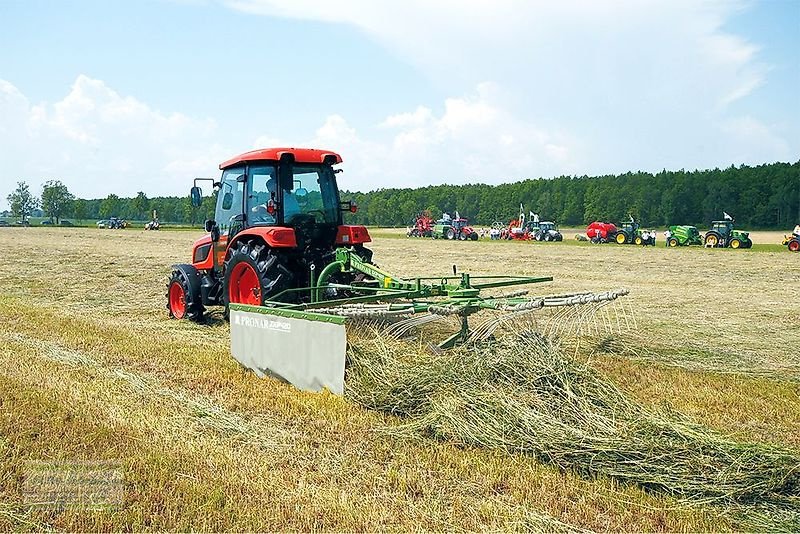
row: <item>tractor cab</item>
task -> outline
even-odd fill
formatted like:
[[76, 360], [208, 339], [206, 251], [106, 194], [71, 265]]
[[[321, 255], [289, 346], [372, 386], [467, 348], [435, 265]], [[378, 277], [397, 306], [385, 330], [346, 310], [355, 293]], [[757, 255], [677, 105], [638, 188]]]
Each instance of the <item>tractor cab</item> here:
[[620, 225], [620, 230], [624, 232], [629, 235], [635, 235], [639, 228], [640, 227], [638, 223], [634, 221], [629, 221], [627, 222], [622, 222]]
[[559, 230], [558, 229], [555, 223], [550, 221], [539, 222], [539, 230], [543, 232], [555, 231]]
[[733, 221], [727, 220], [721, 221], [712, 221], [712, 230], [718, 233], [722, 236], [727, 236], [732, 232], [733, 228]]
[[462, 218], [455, 218], [457, 219], [452, 219], [451, 222], [452, 226], [458, 231], [468, 226], [468, 219]]

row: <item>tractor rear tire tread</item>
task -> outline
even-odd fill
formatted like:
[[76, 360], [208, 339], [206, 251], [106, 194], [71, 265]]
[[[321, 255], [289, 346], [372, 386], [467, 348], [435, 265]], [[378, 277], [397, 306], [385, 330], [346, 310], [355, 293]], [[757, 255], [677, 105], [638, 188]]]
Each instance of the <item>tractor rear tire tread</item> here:
[[289, 287], [295, 276], [288, 268], [279, 254], [259, 241], [249, 240], [237, 243], [230, 252], [225, 263], [225, 275], [223, 279], [223, 298], [225, 305], [225, 315], [228, 316], [228, 306], [230, 302], [230, 293], [229, 289], [230, 275], [234, 266], [243, 261], [248, 263], [256, 272], [260, 287], [260, 303], [262, 304], [272, 296]]

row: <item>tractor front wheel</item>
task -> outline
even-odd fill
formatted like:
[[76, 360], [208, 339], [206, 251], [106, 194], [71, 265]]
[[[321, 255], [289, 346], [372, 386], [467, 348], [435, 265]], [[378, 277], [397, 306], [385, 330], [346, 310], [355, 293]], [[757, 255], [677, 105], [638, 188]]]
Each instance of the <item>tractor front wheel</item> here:
[[737, 238], [733, 238], [730, 242], [730, 247], [734, 249], [738, 249], [742, 246], [742, 242]]
[[639, 236], [638, 235], [635, 239], [635, 244], [638, 245], [643, 245], [643, 239]]
[[455, 232], [453, 228], [447, 228], [445, 231], [445, 237], [449, 240], [451, 240], [455, 239]]
[[198, 322], [202, 321], [204, 310], [199, 290], [199, 285], [192, 283], [189, 279], [187, 273], [179, 269], [174, 269], [167, 284], [167, 309], [171, 318], [180, 319], [187, 319]]
[[293, 274], [285, 264], [285, 260], [261, 242], [251, 240], [235, 244], [225, 263], [225, 273], [223, 281], [223, 296], [227, 312], [229, 303], [236, 303], [260, 306], [272, 296], [289, 287], [290, 281], [294, 278]]
[[669, 247], [676, 247], [680, 244], [679, 243], [677, 239], [673, 237], [668, 240], [668, 243]]

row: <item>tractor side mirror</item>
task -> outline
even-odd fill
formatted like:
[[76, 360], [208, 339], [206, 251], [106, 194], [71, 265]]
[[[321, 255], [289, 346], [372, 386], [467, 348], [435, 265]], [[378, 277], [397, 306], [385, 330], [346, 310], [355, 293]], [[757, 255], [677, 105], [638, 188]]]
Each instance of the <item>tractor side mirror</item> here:
[[304, 188], [300, 187], [300, 188], [295, 189], [294, 194], [295, 197], [299, 206], [304, 207], [307, 205], [308, 199], [308, 191]]
[[211, 232], [211, 231], [215, 225], [216, 227], [216, 221], [211, 219], [205, 221], [205, 225], [204, 227], [206, 232]]
[[223, 196], [222, 207], [223, 210], [229, 210], [232, 208], [233, 200], [233, 194], [229, 192], [225, 192]]
[[192, 206], [196, 208], [202, 204], [202, 192], [201, 187], [195, 186], [190, 189], [191, 202]]

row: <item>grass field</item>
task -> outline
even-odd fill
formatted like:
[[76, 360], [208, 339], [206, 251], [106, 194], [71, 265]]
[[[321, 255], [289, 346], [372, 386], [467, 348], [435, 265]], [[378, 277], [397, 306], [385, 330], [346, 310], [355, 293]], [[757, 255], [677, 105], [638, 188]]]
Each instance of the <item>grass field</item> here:
[[[228, 354], [228, 329], [217, 311], [207, 326], [169, 320], [163, 303], [169, 265], [188, 261], [195, 232], [104, 231], [74, 228], [0, 229], [0, 288], [0, 530], [465, 530], [562, 530], [690, 531], [746, 528], [730, 510], [680, 500], [603, 477], [587, 478], [517, 454], [452, 445], [389, 431], [401, 422], [331, 395], [301, 393], [286, 385], [244, 373]], [[564, 243], [462, 242], [397, 239], [398, 230], [378, 230], [372, 247], [378, 265], [401, 276], [448, 273], [454, 263], [461, 271], [555, 276], [545, 292], [630, 288], [629, 304], [637, 317], [637, 328], [602, 348], [583, 342], [578, 354], [644, 406], [672, 409], [735, 439], [800, 450], [800, 309], [797, 286], [800, 256], [768, 244], [780, 242], [780, 232], [755, 234], [756, 248], [741, 251]], [[125, 476], [122, 505], [99, 511], [36, 511], [22, 503], [25, 470], [30, 460], [106, 460], [117, 463]]]

